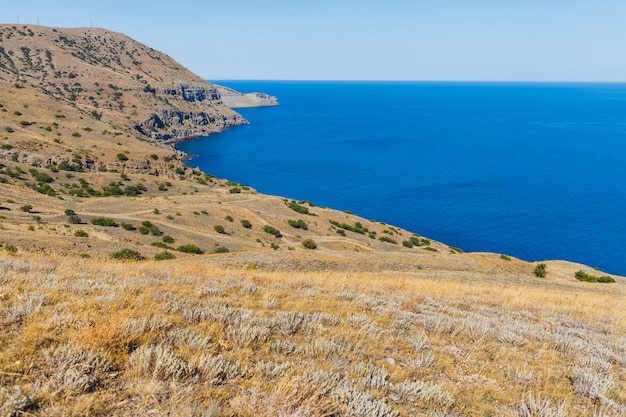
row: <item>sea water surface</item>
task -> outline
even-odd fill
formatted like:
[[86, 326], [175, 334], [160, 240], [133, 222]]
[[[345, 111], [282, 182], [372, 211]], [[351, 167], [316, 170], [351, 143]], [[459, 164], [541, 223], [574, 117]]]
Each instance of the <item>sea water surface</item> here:
[[177, 147], [195, 156], [188, 164], [220, 177], [251, 186], [260, 192], [309, 201], [398, 226], [464, 250], [504, 253], [530, 261], [560, 259], [584, 263], [613, 274], [626, 274], [626, 84], [352, 82], [234, 81], [220, 83], [244, 92], [259, 91], [278, 96], [281, 106], [238, 110], [252, 123], [211, 137], [184, 142]]

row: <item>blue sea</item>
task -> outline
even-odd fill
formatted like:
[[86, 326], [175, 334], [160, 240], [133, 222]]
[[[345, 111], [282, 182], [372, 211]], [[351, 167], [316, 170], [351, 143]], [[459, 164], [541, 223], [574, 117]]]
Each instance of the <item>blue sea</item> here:
[[243, 92], [259, 91], [278, 96], [281, 106], [238, 110], [252, 123], [220, 134], [179, 144], [180, 149], [195, 156], [188, 164], [220, 177], [251, 186], [260, 192], [309, 201], [398, 226], [467, 251], [485, 251], [508, 254], [529, 261], [561, 259], [584, 263], [614, 274], [626, 275], [626, 84], [491, 83], [360, 82], [233, 81], [220, 83]]

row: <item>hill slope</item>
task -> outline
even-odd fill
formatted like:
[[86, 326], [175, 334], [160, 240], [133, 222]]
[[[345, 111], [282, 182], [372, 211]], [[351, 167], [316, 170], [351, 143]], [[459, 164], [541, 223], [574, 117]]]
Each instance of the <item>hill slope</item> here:
[[34, 90], [63, 105], [73, 107], [86, 117], [103, 121], [126, 131], [157, 139], [176, 140], [218, 132], [226, 128], [245, 123], [244, 119], [221, 102], [217, 87], [195, 75], [167, 56], [119, 33], [94, 28], [62, 29], [33, 26], [20, 26], [0, 25], [0, 79], [3, 83], [3, 91], [12, 86], [24, 94]]

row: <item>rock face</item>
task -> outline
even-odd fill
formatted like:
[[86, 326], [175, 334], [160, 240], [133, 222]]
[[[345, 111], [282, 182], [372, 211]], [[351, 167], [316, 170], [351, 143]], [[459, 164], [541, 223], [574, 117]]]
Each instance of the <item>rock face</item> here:
[[241, 93], [230, 88], [218, 85], [215, 85], [216, 88], [222, 103], [231, 108], [263, 107], [264, 106], [276, 106], [279, 104], [277, 98], [264, 93], [255, 92], [251, 93]]
[[230, 108], [277, 104], [275, 98], [259, 93], [244, 95], [233, 90], [217, 86], [194, 74], [169, 57], [122, 34], [95, 28], [62, 29], [31, 25], [6, 25], [0, 25], [0, 84], [5, 91], [14, 86], [25, 89], [35, 89], [40, 93], [78, 109], [84, 116], [107, 123], [128, 133], [156, 140], [173, 142], [219, 132], [230, 127], [248, 123], [245, 119]]

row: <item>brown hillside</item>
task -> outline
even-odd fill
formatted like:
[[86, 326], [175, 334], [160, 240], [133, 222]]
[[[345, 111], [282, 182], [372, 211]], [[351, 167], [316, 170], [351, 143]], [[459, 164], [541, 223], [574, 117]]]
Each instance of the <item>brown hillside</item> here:
[[12, 92], [19, 95], [45, 95], [61, 105], [75, 108], [85, 118], [100, 120], [126, 132], [159, 139], [172, 140], [208, 135], [245, 122], [242, 117], [221, 103], [216, 87], [192, 73], [166, 55], [142, 44], [122, 34], [95, 28], [62, 29], [37, 26], [0, 25], [0, 75], [2, 95]]

